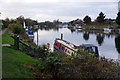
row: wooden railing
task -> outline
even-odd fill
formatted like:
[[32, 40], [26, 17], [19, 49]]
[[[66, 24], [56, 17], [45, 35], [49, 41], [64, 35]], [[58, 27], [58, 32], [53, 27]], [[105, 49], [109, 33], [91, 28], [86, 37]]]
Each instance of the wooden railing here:
[[11, 36], [14, 40], [14, 49], [19, 50], [22, 48], [28, 49], [32, 49], [31, 46], [30, 46], [22, 41], [22, 40], [19, 39], [19, 36], [15, 35], [16, 36]]

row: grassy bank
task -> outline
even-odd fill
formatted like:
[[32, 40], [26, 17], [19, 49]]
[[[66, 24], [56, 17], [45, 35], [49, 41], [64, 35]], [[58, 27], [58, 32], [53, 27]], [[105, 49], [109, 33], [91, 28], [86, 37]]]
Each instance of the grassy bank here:
[[3, 73], [3, 78], [33, 78], [33, 74], [34, 74], [31, 70], [32, 66], [36, 63], [37, 60], [34, 59], [24, 53], [22, 53], [22, 52], [11, 49], [12, 48], [3, 47], [2, 52], [3, 53], [2, 56], [2, 60], [3, 70], [2, 68], [3, 72], [2, 75]]
[[[69, 79], [69, 78], [78, 79], [87, 79], [91, 78], [91, 79], [95, 78], [96, 79], [101, 78], [105, 79], [116, 78], [119, 70], [115, 62], [111, 60], [111, 61], [108, 60], [104, 58], [99, 59], [97, 58], [93, 55], [88, 53], [89, 52], [83, 51], [78, 51], [77, 54], [79, 56], [65, 56], [60, 53], [56, 52], [50, 52], [47, 47], [47, 46], [44, 45], [42, 46], [37, 47], [35, 51], [34, 52], [37, 56], [38, 59], [39, 57], [39, 62], [37, 59], [33, 58], [18, 50], [15, 50], [11, 48], [7, 47], [3, 47], [3, 68], [3, 78], [31, 78], [48, 79], [55, 79], [60, 78], [60, 79], [64, 78]], [[3, 43], [6, 44], [13, 44], [13, 39], [8, 35], [9, 33], [9, 31], [3, 35]], [[30, 50], [29, 52], [31, 52]]]
[[[35, 73], [31, 71], [31, 70], [33, 66], [36, 62], [37, 60], [29, 56], [22, 52], [15, 50], [11, 48], [6, 47], [2, 47], [2, 69], [3, 67], [2, 72], [2, 77], [5, 78], [33, 78], [34, 76], [33, 74]], [[14, 40], [8, 35], [12, 32], [8, 31], [2, 36], [2, 43], [5, 44], [12, 44], [13, 46]]]
[[6, 33], [2, 35], [2, 44], [9, 44], [13, 45], [14, 43], [14, 41], [10, 36], [11, 31], [9, 30], [5, 32]]

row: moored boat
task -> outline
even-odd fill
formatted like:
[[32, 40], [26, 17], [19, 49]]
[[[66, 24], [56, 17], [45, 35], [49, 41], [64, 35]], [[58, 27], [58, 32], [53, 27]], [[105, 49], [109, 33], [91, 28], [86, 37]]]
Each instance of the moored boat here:
[[110, 33], [114, 31], [113, 27], [107, 27], [109, 28], [104, 28], [104, 33]]
[[86, 52], [95, 54], [96, 57], [100, 56], [99, 55], [98, 49], [97, 46], [96, 46], [92, 44], [83, 44], [79, 46], [77, 46], [67, 41], [57, 38], [54, 43], [54, 50], [58, 51], [68, 56], [75, 55], [77, 55], [77, 51], [79, 50], [88, 51]]
[[27, 34], [28, 34], [29, 37], [32, 41], [34, 38], [34, 34], [32, 30], [28, 30]]
[[26, 33], [31, 40], [35, 39], [34, 38], [34, 33], [29, 27], [25, 25], [25, 22], [23, 22], [23, 26]]

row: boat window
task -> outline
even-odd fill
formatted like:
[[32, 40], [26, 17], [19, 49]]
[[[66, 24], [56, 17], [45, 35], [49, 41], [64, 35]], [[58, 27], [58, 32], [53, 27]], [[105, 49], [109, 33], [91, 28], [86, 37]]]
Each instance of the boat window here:
[[74, 55], [73, 51], [72, 54], [73, 55]]
[[63, 52], [65, 48], [63, 46], [62, 48]]
[[65, 52], [67, 52], [67, 49], [65, 49]]
[[56, 42], [53, 44], [57, 47], [59, 47], [60, 43]]
[[60, 49], [60, 50], [64, 51], [65, 50], [65, 46], [61, 44]]
[[95, 47], [92, 47], [93, 52], [97, 52], [96, 51]]
[[88, 47], [88, 52], [93, 53], [95, 53], [95, 47], [90, 47], [89, 49]]
[[70, 54], [69, 50], [68, 53]]
[[55, 42], [54, 45], [57, 45], [57, 42]]

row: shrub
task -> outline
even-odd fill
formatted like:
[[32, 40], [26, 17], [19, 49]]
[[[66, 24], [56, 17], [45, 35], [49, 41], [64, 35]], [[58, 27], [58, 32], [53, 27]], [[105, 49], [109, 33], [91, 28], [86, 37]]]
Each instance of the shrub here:
[[107, 79], [116, 78], [118, 74], [118, 65], [117, 67], [116, 62], [105, 59], [100, 59], [96, 58], [93, 54], [90, 54], [84, 51], [80, 51], [78, 52], [79, 56], [77, 55], [78, 56], [73, 55], [75, 56], [65, 56], [61, 55], [61, 52], [60, 54], [57, 52], [48, 52], [48, 54], [44, 57], [45, 58], [40, 60], [40, 63], [38, 63], [39, 67], [39, 71], [41, 74], [41, 70], [43, 74], [48, 75], [49, 75], [49, 78], [64, 78], [68, 79], [69, 78], [74, 79], [72, 78], [77, 79], [75, 78], [82, 79], [96, 79], [100, 78], [103, 79]]
[[46, 56], [50, 53], [48, 48], [47, 45], [43, 44], [43, 45], [38, 46], [35, 51], [36, 57], [38, 58], [42, 58], [42, 59], [46, 58]]
[[9, 24], [8, 28], [11, 29], [14, 34], [20, 34], [23, 29], [22, 25], [21, 24], [13, 23], [11, 24]]

